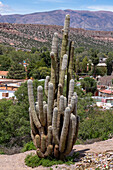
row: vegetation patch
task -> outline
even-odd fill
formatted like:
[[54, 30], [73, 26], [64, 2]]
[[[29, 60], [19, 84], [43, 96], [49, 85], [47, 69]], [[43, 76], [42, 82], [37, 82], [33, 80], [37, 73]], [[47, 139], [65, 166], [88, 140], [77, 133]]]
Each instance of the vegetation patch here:
[[54, 165], [63, 164], [70, 165], [75, 163], [74, 160], [75, 158], [79, 156], [79, 153], [74, 153], [73, 156], [69, 156], [65, 158], [67, 159], [63, 160], [58, 160], [54, 158], [50, 157], [44, 158], [40, 158], [36, 155], [32, 154], [27, 155], [25, 159], [25, 164], [30, 167], [33, 167], [31, 168], [37, 167], [42, 165], [44, 167], [49, 167]]
[[30, 142], [29, 142], [25, 144], [24, 145], [24, 146], [21, 151], [24, 152], [32, 150], [36, 150], [36, 148], [31, 140]]

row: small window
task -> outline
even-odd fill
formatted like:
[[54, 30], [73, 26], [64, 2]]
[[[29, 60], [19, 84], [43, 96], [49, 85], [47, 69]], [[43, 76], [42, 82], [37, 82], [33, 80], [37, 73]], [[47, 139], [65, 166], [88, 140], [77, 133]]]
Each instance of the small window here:
[[8, 97], [9, 95], [9, 93], [2, 93], [2, 97]]

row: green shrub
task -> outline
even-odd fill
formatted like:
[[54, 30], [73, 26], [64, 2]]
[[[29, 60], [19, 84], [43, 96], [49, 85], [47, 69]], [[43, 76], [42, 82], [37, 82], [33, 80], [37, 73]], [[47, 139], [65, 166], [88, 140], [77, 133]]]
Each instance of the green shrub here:
[[41, 166], [42, 165], [44, 167], [49, 167], [53, 165], [64, 164], [65, 164], [69, 165], [74, 164], [74, 158], [80, 155], [77, 153], [73, 154], [75, 155], [66, 158], [66, 160], [62, 161], [64, 160], [58, 160], [50, 157], [44, 158], [40, 158], [36, 155], [32, 154], [28, 155], [27, 156], [25, 159], [25, 164], [30, 167], [34, 168], [35, 167]]
[[106, 140], [107, 139], [111, 136], [113, 135], [113, 115], [112, 110], [110, 111], [102, 111], [98, 109], [96, 110], [97, 109], [93, 110], [92, 111], [91, 113], [87, 115], [87, 119], [86, 117], [80, 124], [79, 133], [79, 138], [84, 140], [88, 139], [99, 138], [102, 140]]
[[36, 148], [31, 140], [30, 142], [29, 142], [25, 144], [24, 145], [24, 146], [21, 151], [23, 152], [31, 150], [36, 150]]

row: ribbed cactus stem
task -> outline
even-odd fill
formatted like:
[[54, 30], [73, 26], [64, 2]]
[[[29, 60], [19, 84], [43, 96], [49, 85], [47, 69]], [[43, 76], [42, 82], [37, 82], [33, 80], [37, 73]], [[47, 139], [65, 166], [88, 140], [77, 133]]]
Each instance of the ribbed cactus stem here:
[[73, 77], [73, 66], [74, 52], [74, 41], [72, 41], [71, 46], [70, 59], [68, 72], [69, 74], [68, 73], [69, 78], [69, 82]]
[[42, 125], [43, 126], [45, 126], [46, 123], [43, 111], [43, 90], [42, 86], [38, 86], [38, 102], [39, 114], [39, 118]]
[[47, 125], [47, 107], [48, 105], [47, 104], [43, 104], [43, 108], [44, 120], [44, 124]]
[[70, 15], [68, 13], [65, 18], [64, 27], [64, 32], [66, 35], [69, 31], [70, 21]]
[[62, 95], [61, 94], [60, 99], [59, 108], [60, 114], [64, 114], [64, 109], [65, 111], [64, 106], [64, 96]]
[[79, 116], [77, 116], [76, 119], [76, 124], [75, 122], [76, 126], [76, 129], [73, 141], [73, 145], [74, 145], [77, 139], [78, 133], [79, 124], [80, 120]]
[[35, 109], [34, 99], [33, 92], [33, 84], [32, 80], [28, 80], [28, 93], [29, 99], [30, 109], [31, 115], [33, 119], [33, 121], [35, 125], [37, 128], [41, 128], [41, 125], [37, 116]]
[[[72, 114], [75, 110], [76, 102], [76, 97], [74, 96], [72, 96], [71, 101], [72, 108], [71, 110]], [[75, 114], [74, 113], [74, 115], [75, 115]]]
[[65, 148], [67, 135], [68, 133], [68, 129], [70, 117], [70, 109], [68, 106], [65, 110], [64, 120], [62, 129], [61, 134], [60, 141], [59, 150], [61, 153], [64, 152]]
[[58, 106], [59, 108], [59, 103], [60, 95], [64, 94], [63, 93], [63, 89], [65, 80], [65, 76], [67, 64], [68, 57], [66, 53], [63, 57], [62, 68], [61, 69], [59, 82], [58, 91], [57, 98]]
[[36, 154], [39, 156], [37, 157], [44, 158], [44, 155], [39, 148], [36, 150]]
[[32, 130], [31, 131], [31, 137], [33, 141], [34, 145], [36, 145], [35, 142], [35, 137]]
[[67, 141], [66, 150], [64, 154], [64, 155], [68, 155], [71, 151], [72, 150], [74, 137], [76, 128], [76, 119], [75, 115], [71, 114], [70, 119], [69, 129]]
[[59, 144], [59, 141], [57, 127], [57, 119], [58, 113], [58, 109], [56, 106], [53, 111], [53, 115], [52, 124], [52, 129], [53, 137], [55, 144]]
[[47, 139], [48, 139], [47, 145], [51, 145], [52, 143], [52, 126], [49, 126], [48, 129]]
[[47, 95], [48, 97], [48, 87], [50, 79], [50, 77], [48, 76], [46, 76], [44, 87], [46, 97]]
[[48, 145], [47, 148], [47, 150], [44, 155], [45, 157], [50, 156], [52, 155], [53, 151], [53, 145]]
[[68, 98], [64, 97], [64, 108], [68, 107], [67, 106], [67, 99]]
[[58, 34], [59, 33], [55, 32], [53, 37], [52, 44], [52, 50], [51, 51], [55, 53], [53, 54], [58, 54]]
[[[59, 135], [62, 122], [61, 121], [62, 117], [63, 117], [64, 113], [66, 107], [64, 107], [64, 96], [62, 95], [61, 94], [60, 98], [58, 106], [59, 106], [58, 109], [59, 107], [58, 112], [57, 124], [57, 128], [58, 134]], [[61, 115], [62, 115], [63, 116], [61, 116]], [[62, 121], [63, 121], [63, 120], [62, 119]]]
[[36, 147], [39, 148], [41, 147], [41, 140], [39, 135], [36, 135], [35, 138]]
[[35, 107], [36, 112], [38, 119], [39, 117], [39, 108], [38, 103]]
[[48, 96], [48, 101], [47, 114], [47, 124], [48, 126], [52, 125], [52, 116], [53, 112], [52, 114], [53, 110], [54, 98], [54, 93], [53, 84], [51, 83], [49, 83]]
[[76, 117], [77, 115], [77, 107], [78, 97], [76, 92], [74, 92], [75, 100], [75, 105], [73, 113]]
[[69, 86], [69, 90], [68, 103], [72, 102], [71, 101], [71, 97], [73, 96], [74, 91], [74, 87], [75, 83], [73, 79], [71, 79], [70, 82]]
[[70, 107], [70, 113], [72, 109], [72, 105], [70, 104], [68, 104], [69, 109]]
[[30, 109], [29, 107], [29, 112], [30, 124], [32, 132], [34, 135], [34, 137], [37, 133], [37, 130], [33, 122], [33, 120], [31, 114]]
[[41, 151], [43, 154], [46, 150], [46, 144], [47, 136], [43, 134], [41, 136]]
[[64, 86], [65, 76], [67, 66], [68, 56], [66, 53], [63, 57], [62, 65], [60, 75], [59, 84], [63, 85], [62, 86], [62, 90]]
[[57, 158], [59, 157], [59, 146], [57, 145], [55, 145], [54, 150], [54, 157]]
[[68, 39], [69, 26], [70, 24], [70, 16], [67, 14], [65, 18], [64, 26], [63, 33], [62, 44], [61, 51], [60, 64], [60, 69], [61, 71], [63, 57], [65, 53], [66, 55], [67, 51]]
[[53, 83], [54, 91], [54, 96], [55, 94], [58, 83], [58, 34], [56, 33], [55, 32], [53, 38], [52, 43], [52, 47], [50, 55], [51, 57], [51, 83]]

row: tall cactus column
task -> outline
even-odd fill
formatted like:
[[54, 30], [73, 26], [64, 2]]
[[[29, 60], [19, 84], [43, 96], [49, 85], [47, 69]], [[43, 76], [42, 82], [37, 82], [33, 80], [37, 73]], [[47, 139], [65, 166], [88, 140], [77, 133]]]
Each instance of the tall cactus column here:
[[[72, 79], [73, 69], [74, 42], [72, 42], [70, 47], [69, 56], [66, 54], [67, 52], [68, 36], [70, 20], [70, 16], [66, 15], [64, 27], [62, 44], [60, 60], [60, 69], [58, 66], [58, 34], [56, 33], [54, 34], [52, 43], [51, 56], [51, 78], [47, 75], [45, 82], [45, 93], [47, 97], [47, 104], [43, 99], [43, 90], [42, 86], [38, 86], [37, 91], [37, 101], [38, 102], [34, 103], [33, 88], [33, 82], [32, 80], [28, 80], [28, 92], [29, 102], [30, 106], [29, 111], [31, 130], [31, 135], [34, 143], [36, 147], [37, 148], [36, 153], [40, 158], [43, 158], [49, 156], [55, 157], [58, 159], [62, 159], [70, 153], [76, 141], [78, 132], [79, 122], [79, 118], [77, 115], [77, 95], [75, 91], [74, 93], [74, 80]], [[68, 72], [69, 78], [67, 82], [68, 86], [68, 92], [66, 98], [63, 94], [63, 87], [64, 89], [66, 71]]]
[[60, 70], [62, 66], [62, 62], [64, 54], [68, 53], [67, 52], [68, 38], [69, 31], [70, 21], [70, 15], [67, 14], [65, 18], [64, 27], [62, 31], [63, 31], [62, 45], [61, 50], [60, 63]]

